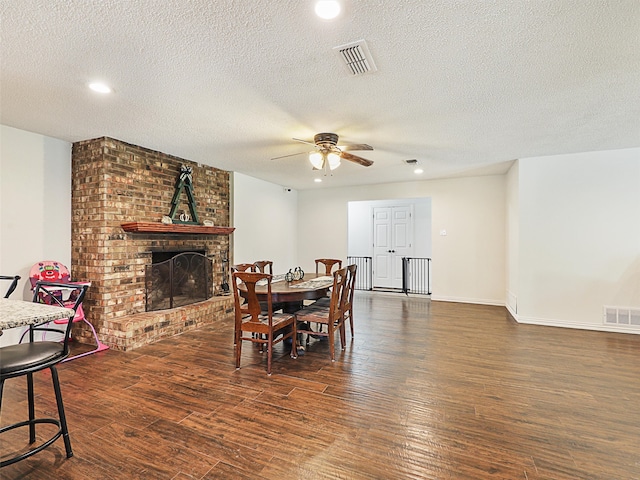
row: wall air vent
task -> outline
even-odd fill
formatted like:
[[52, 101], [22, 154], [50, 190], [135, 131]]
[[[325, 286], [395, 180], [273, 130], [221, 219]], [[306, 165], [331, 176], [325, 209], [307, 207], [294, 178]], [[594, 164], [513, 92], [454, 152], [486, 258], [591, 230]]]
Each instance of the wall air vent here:
[[377, 71], [376, 67], [365, 40], [361, 40], [336, 47], [333, 49], [337, 51], [344, 62], [348, 70], [351, 75], [360, 75]]
[[640, 328], [640, 308], [605, 306], [604, 309], [604, 325], [621, 325], [631, 327]]

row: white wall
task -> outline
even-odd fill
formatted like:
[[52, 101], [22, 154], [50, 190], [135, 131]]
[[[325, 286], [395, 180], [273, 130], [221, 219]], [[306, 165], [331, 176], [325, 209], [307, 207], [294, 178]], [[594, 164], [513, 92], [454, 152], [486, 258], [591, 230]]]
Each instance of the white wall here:
[[[319, 257], [346, 258], [348, 243], [348, 202], [430, 197], [432, 204], [432, 284], [434, 300], [444, 300], [505, 305], [505, 241], [506, 237], [505, 202], [506, 178], [502, 175], [367, 186], [303, 191], [298, 192], [298, 238], [299, 262], [304, 269], [311, 271], [315, 268], [314, 259]], [[439, 232], [445, 228], [447, 236], [440, 236]]]
[[603, 305], [640, 308], [640, 149], [619, 150], [523, 159], [519, 163], [519, 245], [517, 277], [517, 299], [518, 320], [522, 322], [592, 329], [630, 331], [631, 327], [611, 327], [603, 325]]
[[[71, 143], [0, 125], [0, 271], [4, 275], [20, 275], [22, 279], [12, 297], [31, 300], [28, 277], [31, 266], [41, 260], [57, 260], [70, 267], [71, 261]], [[0, 338], [0, 345], [15, 343], [17, 333], [9, 329]]]
[[232, 263], [252, 263], [258, 260], [270, 260], [274, 262], [273, 266], [275, 274], [284, 273], [297, 265], [297, 208], [298, 194], [296, 190], [287, 191], [281, 186], [235, 172], [232, 177], [232, 218], [231, 223], [236, 229], [232, 235], [233, 249]]

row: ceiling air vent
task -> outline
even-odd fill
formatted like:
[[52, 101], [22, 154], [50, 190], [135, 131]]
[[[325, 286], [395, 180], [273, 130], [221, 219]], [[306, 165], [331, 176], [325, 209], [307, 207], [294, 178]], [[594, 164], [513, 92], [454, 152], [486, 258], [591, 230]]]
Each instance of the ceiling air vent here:
[[409, 160], [404, 160], [404, 164], [405, 163], [409, 165], [416, 165], [418, 164], [418, 160], [416, 159], [407, 159]]
[[337, 51], [347, 67], [349, 72], [353, 75], [359, 75], [377, 71], [376, 67], [365, 40], [361, 40], [354, 42], [333, 48]]

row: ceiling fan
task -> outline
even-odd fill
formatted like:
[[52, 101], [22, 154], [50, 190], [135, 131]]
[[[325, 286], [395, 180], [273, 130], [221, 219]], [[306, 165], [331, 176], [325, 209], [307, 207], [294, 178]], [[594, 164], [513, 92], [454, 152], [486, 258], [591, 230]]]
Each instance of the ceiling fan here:
[[[361, 157], [347, 152], [347, 151], [370, 150], [374, 148], [367, 144], [355, 144], [340, 146], [337, 145], [339, 137], [336, 133], [319, 133], [314, 136], [314, 141], [312, 142], [295, 138], [292, 140], [313, 146], [316, 148], [309, 153], [309, 160], [312, 165], [314, 170], [320, 170], [325, 169], [325, 172], [333, 170], [339, 166], [342, 159], [367, 167], [372, 165], [373, 161]], [[299, 152], [299, 153], [272, 158], [272, 160], [303, 154], [307, 152]]]

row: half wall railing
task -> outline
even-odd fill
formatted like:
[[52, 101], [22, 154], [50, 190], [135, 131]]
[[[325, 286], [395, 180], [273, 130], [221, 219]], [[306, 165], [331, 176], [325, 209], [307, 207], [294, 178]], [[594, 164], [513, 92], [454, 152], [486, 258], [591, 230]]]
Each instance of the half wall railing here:
[[357, 266], [355, 290], [372, 290], [372, 257], [367, 257], [347, 256], [347, 265], [356, 264]]
[[[402, 292], [408, 295], [409, 293], [416, 294], [431, 295], [431, 275], [430, 270], [431, 258], [402, 257]], [[356, 264], [358, 267], [355, 288], [359, 290], [371, 290], [374, 288], [373, 283], [373, 274], [372, 257], [352, 256], [347, 256], [347, 264]]]
[[403, 282], [402, 291], [408, 295], [409, 293], [418, 294], [431, 295], [431, 289], [430, 268], [431, 258], [420, 258], [402, 257], [402, 274]]

